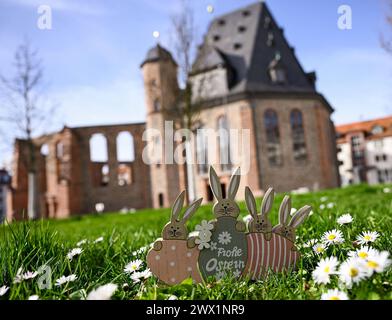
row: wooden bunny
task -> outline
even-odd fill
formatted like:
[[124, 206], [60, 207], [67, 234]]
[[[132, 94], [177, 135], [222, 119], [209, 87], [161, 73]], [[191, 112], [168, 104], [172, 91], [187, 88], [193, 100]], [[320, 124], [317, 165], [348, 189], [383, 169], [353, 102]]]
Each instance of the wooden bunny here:
[[214, 169], [210, 167], [209, 176], [210, 174], [210, 183], [212, 191], [217, 201], [213, 207], [213, 211], [216, 218], [212, 232], [210, 247], [202, 250], [199, 259], [199, 269], [202, 275], [205, 279], [210, 276], [220, 279], [226, 275], [232, 275], [237, 278], [243, 273], [247, 259], [247, 245], [245, 233], [246, 227], [243, 221], [237, 220], [240, 210], [235, 200], [235, 197], [239, 187], [240, 181], [240, 169], [238, 168], [234, 173], [231, 178], [228, 189], [227, 198], [223, 199], [221, 185], [219, 179]]
[[162, 238], [155, 241], [153, 247], [147, 254], [147, 264], [153, 274], [162, 281], [171, 285], [178, 284], [190, 277], [197, 283], [201, 283], [202, 279], [198, 270], [197, 265], [199, 255], [199, 251], [196, 246], [194, 237], [188, 238], [188, 231], [185, 224], [196, 211], [202, 202], [201, 198], [191, 204], [186, 210], [182, 219], [178, 218], [181, 212], [183, 207], [185, 196], [185, 190], [177, 198], [174, 203], [172, 209], [170, 222], [166, 224], [162, 232]]
[[300, 256], [294, 245], [295, 237], [294, 229], [306, 218], [311, 209], [308, 205], [298, 211], [292, 219], [293, 223], [291, 227], [286, 226], [286, 222], [291, 210], [290, 198], [286, 196], [283, 201], [280, 208], [280, 214], [282, 225], [276, 226], [273, 230], [268, 218], [268, 214], [272, 207], [274, 195], [273, 188], [268, 189], [263, 199], [260, 216], [256, 212], [256, 202], [251, 191], [247, 186], [245, 194], [246, 203], [252, 218], [248, 224], [249, 232], [247, 236], [248, 250], [248, 259], [244, 274], [255, 281], [266, 276], [268, 270], [275, 272], [281, 272], [289, 269], [294, 268]]

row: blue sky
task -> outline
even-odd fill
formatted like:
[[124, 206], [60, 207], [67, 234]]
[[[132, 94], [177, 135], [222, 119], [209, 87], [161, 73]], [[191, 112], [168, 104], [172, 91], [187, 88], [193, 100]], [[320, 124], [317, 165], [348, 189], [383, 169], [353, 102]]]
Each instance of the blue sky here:
[[[45, 65], [45, 78], [50, 84], [48, 95], [60, 105], [59, 114], [51, 129], [58, 128], [65, 124], [72, 126], [144, 121], [145, 117], [144, 96], [141, 73], [139, 67], [147, 51], [157, 41], [151, 36], [154, 30], [161, 31], [160, 43], [168, 48], [172, 47], [170, 17], [179, 10], [180, 0], [117, 0], [113, 1], [93, 0], [0, 0], [0, 72], [5, 73], [9, 72], [15, 48], [27, 36], [40, 53]], [[380, 48], [379, 35], [385, 28], [384, 18], [386, 5], [383, 0], [268, 0], [268, 4], [277, 21], [284, 29], [289, 43], [295, 47], [297, 56], [306, 71], [316, 70], [318, 77], [317, 87], [336, 109], [332, 119], [338, 124], [384, 116], [392, 114], [392, 58]], [[195, 11], [199, 38], [205, 33], [212, 18], [256, 1], [244, 0], [190, 0]], [[43, 3], [52, 7], [53, 30], [41, 30], [37, 28], [37, 7]], [[351, 5], [353, 13], [353, 29], [344, 31], [337, 28], [338, 7], [343, 4]], [[211, 3], [214, 7], [214, 14], [209, 14], [205, 8]]]

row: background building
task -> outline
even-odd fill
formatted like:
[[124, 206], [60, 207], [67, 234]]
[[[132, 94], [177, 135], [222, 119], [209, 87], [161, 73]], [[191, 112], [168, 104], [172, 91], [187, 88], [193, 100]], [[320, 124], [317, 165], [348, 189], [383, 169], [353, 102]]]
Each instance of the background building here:
[[0, 169], [0, 223], [2, 223], [3, 222], [7, 212], [7, 197], [9, 186], [10, 186], [11, 178], [7, 171], [4, 169]]
[[392, 117], [385, 118], [353, 123], [335, 127], [338, 135], [337, 143], [338, 149], [339, 171], [341, 179], [342, 185], [361, 183], [366, 182], [370, 184], [387, 183], [392, 183]]
[[[315, 89], [316, 75], [304, 71], [295, 54], [295, 50], [287, 42], [283, 32], [264, 3], [259, 2], [213, 20], [197, 54], [190, 77], [195, 94], [194, 99], [203, 101], [198, 121], [198, 128], [219, 130], [242, 129], [250, 130], [249, 170], [241, 179], [240, 191], [248, 184], [258, 196], [271, 185], [280, 193], [304, 187], [312, 190], [337, 187], [339, 183], [334, 126], [331, 120], [332, 108], [326, 99]], [[37, 188], [39, 197], [37, 212], [43, 217], [61, 218], [95, 211], [95, 203], [103, 203], [106, 211], [116, 211], [123, 208], [166, 207], [170, 206], [179, 192], [187, 187], [183, 165], [159, 163], [146, 165], [141, 158], [146, 143], [143, 139], [144, 129], [154, 129], [157, 135], [151, 134], [148, 139], [159, 145], [165, 135], [165, 120], [169, 120], [166, 111], [174, 106], [180, 92], [177, 77], [177, 64], [170, 52], [158, 44], [149, 50], [141, 65], [144, 81], [147, 116], [146, 123], [78, 128], [65, 128], [60, 132], [34, 139], [37, 148], [38, 170]], [[234, 164], [231, 158], [232, 143], [229, 139], [221, 139], [215, 144], [207, 144], [203, 141], [195, 141], [193, 158], [197, 159], [200, 153], [216, 153], [217, 162], [192, 165], [196, 197], [203, 197], [205, 202], [213, 200], [208, 180], [208, 167], [213, 164], [221, 179], [223, 190], [227, 187], [234, 166], [242, 165], [242, 159]], [[23, 140], [16, 140], [13, 165], [12, 198], [8, 212], [8, 219], [19, 218], [27, 206], [27, 172], [24, 164], [26, 145]], [[123, 132], [131, 134], [132, 138], [126, 146], [130, 147], [131, 157], [123, 160], [118, 156], [124, 149], [117, 141]], [[104, 158], [94, 159], [90, 141], [98, 139], [103, 142]], [[238, 192], [238, 199], [244, 198], [243, 192]]]

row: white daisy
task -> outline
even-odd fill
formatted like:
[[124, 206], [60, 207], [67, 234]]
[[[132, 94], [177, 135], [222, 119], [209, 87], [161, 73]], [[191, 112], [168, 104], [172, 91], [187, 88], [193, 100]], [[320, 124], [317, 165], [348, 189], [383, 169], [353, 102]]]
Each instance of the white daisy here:
[[344, 240], [343, 235], [341, 231], [336, 229], [333, 229], [333, 230], [325, 232], [322, 237], [322, 240], [324, 244], [329, 245], [339, 244], [344, 242]]
[[178, 297], [174, 295], [171, 295], [170, 298], [169, 296], [167, 300], [178, 300]]
[[348, 213], [346, 214], [345, 214], [341, 216], [337, 219], [337, 223], [341, 225], [348, 224], [352, 223], [353, 221], [353, 217]]
[[110, 300], [114, 293], [117, 289], [118, 287], [116, 284], [110, 283], [109, 284], [103, 285], [91, 291], [88, 295], [86, 299], [89, 300]]
[[63, 276], [56, 280], [55, 284], [56, 286], [60, 286], [66, 283], [75, 281], [77, 278], [78, 277], [74, 274], [67, 276]]
[[295, 208], [291, 208], [290, 215], [292, 216], [296, 213], [297, 209]]
[[383, 272], [390, 266], [392, 262], [389, 258], [389, 254], [387, 251], [377, 252], [376, 250], [376, 252], [369, 255], [366, 262], [367, 271], [369, 276], [373, 274], [374, 272], [379, 273]]
[[326, 202], [328, 199], [328, 197], [326, 196], [324, 196], [320, 198], [321, 203], [322, 202]]
[[4, 296], [7, 292], [9, 289], [9, 287], [8, 287], [4, 285], [5, 286], [0, 287], [0, 296]]
[[313, 251], [317, 254], [319, 255], [324, 253], [326, 248], [326, 246], [325, 245], [321, 243], [318, 243], [313, 246]]
[[141, 276], [145, 279], [146, 279], [152, 276], [152, 274], [149, 268], [145, 269], [145, 270], [141, 272]]
[[366, 265], [365, 261], [359, 258], [350, 258], [340, 265], [339, 274], [340, 281], [344, 283], [349, 288], [351, 288], [353, 284], [358, 283], [367, 277]]
[[94, 243], [98, 243], [103, 241], [104, 239], [102, 236], [100, 237], [95, 240], [94, 239]]
[[86, 239], [84, 239], [80, 241], [76, 244], [78, 248], [79, 247], [82, 246], [82, 245], [87, 243], [88, 240]]
[[322, 204], [318, 207], [322, 210], [324, 210], [326, 208], [325, 204]]
[[319, 262], [316, 268], [313, 272], [312, 274], [314, 281], [318, 284], [328, 284], [330, 281], [330, 276], [336, 274], [337, 270], [336, 269], [338, 265], [338, 261], [336, 257], [328, 257], [330, 258], [323, 259]]
[[372, 231], [365, 231], [367, 232], [362, 232], [362, 234], [358, 235], [357, 238], [358, 243], [364, 245], [362, 244], [367, 244], [371, 242], [375, 242], [378, 237], [379, 237], [379, 233], [375, 231], [371, 232]]
[[124, 272], [128, 273], [132, 273], [139, 270], [143, 262], [143, 261], [139, 259], [135, 259], [137, 260], [132, 261], [125, 266], [124, 271]]
[[27, 299], [30, 300], [39, 300], [39, 296], [37, 295], [32, 295]]
[[[149, 249], [149, 247], [148, 246], [144, 246], [142, 247], [137, 250], [132, 252], [133, 255], [135, 256], [143, 253]], [[152, 244], [153, 246], [153, 243]]]
[[391, 193], [391, 188], [385, 187], [383, 190], [384, 193]]
[[26, 272], [22, 275], [23, 279], [23, 280], [27, 280], [35, 278], [38, 274], [39, 273], [35, 272], [28, 271]]
[[72, 258], [74, 257], [81, 254], [84, 251], [80, 248], [76, 248], [72, 249], [72, 250], [68, 252], [67, 257], [70, 260], [74, 259]]
[[303, 247], [306, 248], [312, 247], [318, 243], [318, 240], [316, 239], [311, 239], [309, 240], [303, 244]]
[[377, 250], [374, 249], [368, 246], [365, 246], [358, 249], [355, 251], [351, 251], [347, 254], [351, 257], [355, 257], [359, 258], [363, 260], [367, 260], [370, 255], [373, 255], [377, 253]]
[[221, 232], [218, 236], [218, 242], [223, 245], [226, 245], [230, 243], [232, 238], [231, 234], [229, 232], [225, 231]]
[[142, 278], [142, 273], [140, 272], [134, 272], [130, 275], [132, 276], [130, 276], [134, 283], [137, 283], [141, 281], [140, 279]]
[[349, 300], [349, 299], [346, 293], [338, 290], [339, 289], [331, 289], [321, 295], [321, 300]]
[[335, 205], [335, 204], [331, 202], [327, 204], [327, 208], [332, 209]]

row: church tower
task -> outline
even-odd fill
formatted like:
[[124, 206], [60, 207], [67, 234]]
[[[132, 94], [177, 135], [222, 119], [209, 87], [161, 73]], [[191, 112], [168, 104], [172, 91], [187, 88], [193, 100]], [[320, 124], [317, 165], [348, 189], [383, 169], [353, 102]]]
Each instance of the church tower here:
[[[149, 146], [153, 148], [154, 163], [150, 163], [150, 170], [152, 194], [152, 203], [154, 208], [165, 207], [171, 206], [180, 191], [184, 189], [185, 184], [184, 182], [183, 171], [179, 165], [172, 163], [167, 163], [165, 156], [167, 152], [169, 156], [174, 162], [173, 153], [175, 147], [173, 137], [167, 129], [174, 130], [173, 126], [164, 120], [169, 120], [167, 114], [164, 110], [167, 110], [173, 106], [178, 96], [179, 90], [177, 79], [177, 65], [169, 51], [158, 44], [149, 50], [145, 59], [141, 65], [143, 75], [145, 92], [145, 102], [147, 113], [146, 127], [148, 131], [147, 135]], [[165, 134], [171, 138], [165, 142]]]

